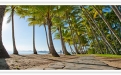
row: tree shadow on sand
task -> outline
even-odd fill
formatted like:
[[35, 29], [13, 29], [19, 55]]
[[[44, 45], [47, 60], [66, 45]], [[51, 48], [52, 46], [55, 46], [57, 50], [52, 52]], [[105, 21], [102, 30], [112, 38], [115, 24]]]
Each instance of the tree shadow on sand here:
[[5, 58], [0, 58], [0, 70], [10, 70], [9, 66], [8, 65], [6, 62]]

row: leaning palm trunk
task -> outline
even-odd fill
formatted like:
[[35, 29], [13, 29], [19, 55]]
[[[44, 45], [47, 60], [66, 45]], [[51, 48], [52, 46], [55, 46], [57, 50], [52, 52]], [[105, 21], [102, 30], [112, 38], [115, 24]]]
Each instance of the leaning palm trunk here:
[[45, 34], [46, 32], [46, 37], [47, 45], [49, 50], [49, 54], [51, 54], [51, 51], [49, 47], [48, 37], [46, 27], [44, 23]]
[[4, 13], [6, 6], [4, 5], [0, 5], [0, 58], [9, 58], [10, 57], [5, 48], [4, 47], [3, 43], [2, 42], [2, 25]]
[[37, 53], [35, 46], [35, 26], [33, 24], [33, 48], [34, 54], [38, 54]]
[[[104, 33], [102, 33], [98, 26], [97, 25], [97, 24], [92, 18], [88, 12], [86, 10], [83, 6], [80, 6], [84, 9], [85, 9], [86, 15], [84, 16], [88, 15], [91, 20], [94, 24], [95, 26], [99, 31], [106, 42], [110, 47], [115, 54], [117, 54], [117, 53], [108, 41], [105, 36]], [[88, 19], [87, 17], [88, 21], [91, 21]]]
[[62, 37], [61, 25], [58, 29], [59, 31], [60, 37], [62, 48], [63, 51], [65, 55], [71, 55], [67, 50], [65, 46], [65, 44]]
[[14, 8], [12, 7], [11, 6], [12, 10], [12, 33], [13, 45], [13, 54], [17, 54], [18, 56], [18, 50], [17, 52], [15, 41], [14, 28]]
[[69, 45], [71, 50], [71, 53], [74, 54], [75, 54], [75, 53], [72, 48], [71, 45]]
[[[91, 24], [91, 26], [94, 31], [95, 32], [96, 32], [99, 37], [100, 37], [103, 42], [104, 40], [104, 46], [110, 48], [110, 49], [106, 51], [110, 51], [111, 48], [110, 47], [104, 39], [105, 38], [101, 37], [101, 35], [97, 33], [97, 31]], [[101, 50], [102, 52], [102, 48], [101, 46]], [[113, 54], [112, 50], [111, 51]], [[106, 49], [107, 49], [107, 48], [106, 47]]]
[[[52, 38], [51, 29], [52, 23], [50, 18], [48, 17], [47, 18], [48, 29], [49, 41], [49, 46], [51, 47], [49, 47], [51, 51], [52, 55], [52, 56], [56, 57], [60, 57], [56, 51], [53, 44]], [[49, 12], [48, 15], [49, 16]]]
[[103, 53], [101, 49], [101, 48], [98, 38], [97, 38], [92, 26], [90, 22], [88, 21], [89, 24], [94, 37], [95, 37], [98, 44], [99, 45], [97, 45], [99, 49], [100, 47], [100, 52]]
[[98, 13], [101, 17], [109, 29], [113, 34], [119, 42], [121, 45], [121, 39], [119, 38], [111, 27], [109, 23], [108, 23], [104, 17], [94, 5], [93, 7]]
[[73, 43], [73, 45], [77, 54], [80, 54], [75, 44], [75, 41], [73, 36], [73, 32], [70, 24], [69, 23], [70, 32], [71, 30], [71, 35]]
[[121, 14], [116, 5], [111, 5], [111, 7], [119, 19], [121, 23]]
[[76, 30], [75, 34], [76, 33], [78, 39], [79, 49], [80, 51], [81, 49], [82, 45], [81, 47], [81, 41], [79, 36]]
[[[109, 48], [108, 49], [107, 51], [111, 51], [113, 53], [112, 49], [110, 47], [103, 37], [101, 36], [102, 35], [97, 33], [99, 37], [100, 37], [103, 42], [105, 47], [108, 47], [105, 49]], [[94, 31], [96, 32], [97, 30], [92, 26]]]
[[[92, 30], [93, 28], [94, 32], [96, 32], [99, 37], [100, 37], [103, 42], [104, 40], [104, 46], [105, 46], [111, 49], [110, 47], [104, 39], [105, 38], [101, 37], [101, 35], [97, 33], [97, 31], [92, 25]], [[109, 51], [108, 49], [107, 51]], [[101, 47], [101, 49], [102, 49], [102, 48]], [[112, 53], [112, 50], [111, 51]]]

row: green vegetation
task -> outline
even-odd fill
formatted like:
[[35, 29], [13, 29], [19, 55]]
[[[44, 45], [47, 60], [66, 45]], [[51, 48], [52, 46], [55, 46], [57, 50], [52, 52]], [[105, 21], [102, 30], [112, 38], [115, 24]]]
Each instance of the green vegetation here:
[[94, 55], [104, 57], [117, 58], [121, 58], [121, 55], [117, 55], [109, 54], [96, 54]]
[[[84, 54], [88, 53], [89, 54], [110, 54], [121, 55], [121, 19], [120, 15], [121, 10], [121, 6], [117, 5], [97, 5], [99, 6], [91, 5], [18, 5], [12, 6], [14, 5], [8, 5], [6, 9], [6, 11], [8, 10], [12, 10], [11, 13], [12, 17], [13, 16], [12, 12], [16, 14], [22, 18], [27, 18], [29, 23], [29, 26], [33, 26], [33, 50], [35, 54], [37, 54], [36, 52], [35, 45], [34, 36], [35, 38], [34, 28], [36, 25], [43, 26], [45, 27], [45, 30], [48, 48], [53, 57], [59, 57], [58, 53], [56, 51], [54, 46], [52, 37], [52, 33], [56, 33], [55, 34], [54, 38], [61, 41], [62, 48], [63, 52], [65, 55], [76, 54]], [[70, 54], [66, 48], [66, 42], [70, 47], [70, 49], [72, 53], [71, 52]], [[15, 48], [15, 41], [13, 40], [14, 45], [13, 45]], [[46, 28], [47, 25], [48, 31], [48, 33], [46, 29]], [[75, 48], [73, 49], [72, 50], [72, 45]], [[17, 51], [16, 49], [16, 53], [17, 55]], [[14, 20], [13, 18], [12, 21]]]
[[95, 49], [88, 49], [88, 54], [95, 54]]

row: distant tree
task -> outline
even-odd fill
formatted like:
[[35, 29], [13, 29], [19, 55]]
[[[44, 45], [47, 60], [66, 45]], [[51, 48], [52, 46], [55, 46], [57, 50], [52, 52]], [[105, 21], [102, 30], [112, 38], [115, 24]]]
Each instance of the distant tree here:
[[13, 46], [13, 54], [18, 54], [18, 52], [16, 46], [15, 41], [14, 28], [14, 15], [16, 7], [17, 6], [10, 5], [9, 7], [8, 5], [5, 12], [7, 12], [5, 13], [10, 12], [10, 16], [8, 18], [7, 23], [11, 23], [9, 22], [12, 21], [12, 34]]
[[32, 17], [30, 17], [28, 18], [29, 24], [30, 25], [34, 26], [33, 27], [33, 50], [34, 54], [37, 54], [37, 51], [35, 45], [35, 20], [36, 20], [34, 16]]

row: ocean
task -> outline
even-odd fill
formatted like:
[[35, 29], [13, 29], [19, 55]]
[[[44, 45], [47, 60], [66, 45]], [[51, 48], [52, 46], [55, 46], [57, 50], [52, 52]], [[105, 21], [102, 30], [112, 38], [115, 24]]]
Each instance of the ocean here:
[[[26, 55], [33, 54], [33, 51], [19, 51], [19, 53], [18, 51], [19, 55]], [[36, 53], [41, 54], [48, 54], [50, 52], [48, 51], [39, 51]], [[7, 51], [9, 55], [14, 53], [13, 52], [13, 51]], [[60, 54], [60, 52], [56, 52], [59, 54]]]

